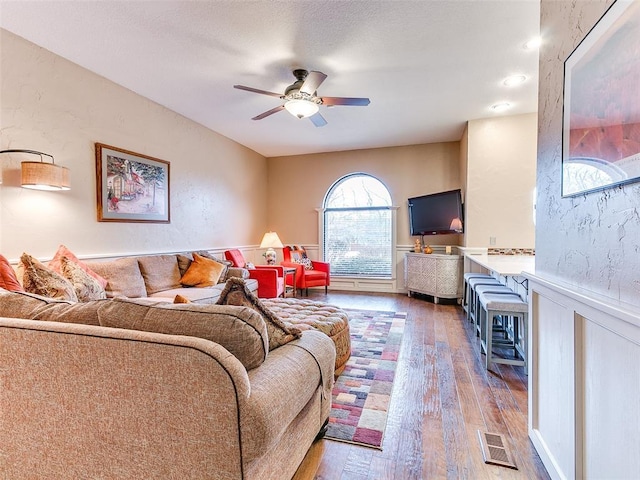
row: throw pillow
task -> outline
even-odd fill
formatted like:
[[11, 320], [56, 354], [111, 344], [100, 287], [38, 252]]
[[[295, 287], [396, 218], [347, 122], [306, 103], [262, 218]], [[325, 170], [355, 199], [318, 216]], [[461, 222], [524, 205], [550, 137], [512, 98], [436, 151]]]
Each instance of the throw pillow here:
[[293, 262], [299, 264], [303, 265], [306, 270], [313, 270], [313, 265], [311, 259], [310, 259], [306, 257], [301, 257], [303, 258], [294, 259]]
[[64, 255], [61, 260], [61, 272], [64, 277], [71, 282], [78, 299], [81, 302], [104, 299], [106, 298], [106, 291], [95, 278], [91, 276], [77, 264]]
[[52, 298], [56, 298], [73, 301], [79, 301], [71, 283], [59, 274], [48, 268], [38, 260], [24, 252], [21, 258], [21, 262], [24, 268], [23, 281], [25, 291]]
[[177, 294], [174, 299], [173, 302], [175, 304], [180, 304], [191, 303], [191, 301], [187, 298], [181, 295]]
[[15, 272], [9, 262], [4, 256], [0, 255], [0, 288], [10, 291], [24, 291], [23, 287], [18, 280]]
[[90, 265], [93, 270], [108, 281], [107, 287], [105, 288], [108, 298], [113, 298], [118, 296], [122, 296], [134, 298], [145, 297], [147, 296], [145, 283], [141, 273], [137, 259], [128, 257], [111, 261], [103, 262], [92, 262]]
[[140, 300], [117, 298], [104, 303], [98, 310], [100, 325], [107, 327], [128, 329], [174, 335], [198, 337], [212, 341], [222, 346], [238, 359], [248, 371], [264, 362], [268, 353], [268, 344], [266, 326], [262, 317], [253, 310], [227, 306], [194, 304], [174, 304], [163, 302], [151, 305]]
[[150, 296], [157, 292], [179, 288], [181, 275], [180, 274], [179, 267], [176, 255], [150, 255], [138, 257], [138, 264], [145, 283], [147, 294]]
[[235, 305], [248, 307], [258, 312], [262, 317], [266, 323], [269, 342], [269, 351], [300, 337], [302, 333], [298, 328], [287, 325], [278, 318], [272, 311], [265, 307], [259, 299], [249, 291], [243, 279], [237, 278], [230, 278], [220, 295], [217, 304], [224, 305]]
[[[221, 260], [217, 258], [205, 251], [197, 251], [196, 253], [201, 256], [215, 261], [224, 265], [227, 267], [221, 274], [218, 283], [224, 283], [228, 278], [231, 274], [230, 270], [232, 266], [232, 262]], [[193, 260], [193, 253], [188, 253], [186, 254], [178, 254], [177, 257], [181, 278], [185, 274], [191, 264]]]
[[221, 275], [226, 268], [226, 266], [214, 260], [200, 256], [196, 253], [193, 254], [194, 259], [184, 275], [180, 280], [180, 282], [183, 286], [204, 288], [202, 287], [210, 287], [216, 285]]
[[75, 263], [98, 282], [105, 289], [107, 285], [107, 280], [96, 273], [85, 263], [78, 259], [76, 255], [72, 252], [64, 245], [60, 245], [53, 258], [48, 264], [49, 268], [58, 273], [62, 274], [61, 264], [62, 260], [62, 257], [66, 257], [70, 260]]

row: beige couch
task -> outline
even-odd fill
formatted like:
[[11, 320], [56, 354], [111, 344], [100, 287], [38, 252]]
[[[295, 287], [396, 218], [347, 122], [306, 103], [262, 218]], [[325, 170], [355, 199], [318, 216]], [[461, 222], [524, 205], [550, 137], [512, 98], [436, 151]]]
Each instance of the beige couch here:
[[180, 284], [180, 280], [189, 267], [189, 263], [192, 258], [191, 252], [180, 254], [164, 254], [126, 257], [105, 261], [93, 260], [84, 262], [89, 268], [108, 281], [106, 292], [108, 297], [123, 296], [131, 298], [147, 298], [172, 302], [176, 295], [180, 295], [195, 303], [216, 303], [228, 277], [243, 277], [247, 286], [254, 294], [258, 290], [258, 281], [249, 278], [249, 272], [244, 269], [230, 267], [221, 278], [217, 285], [203, 288], [191, 287], [185, 287]]
[[318, 331], [304, 331], [301, 337], [269, 351], [264, 317], [252, 308], [235, 306], [160, 303], [153, 305], [126, 299], [102, 300], [74, 304], [0, 289], [0, 477], [14, 480], [46, 478], [66, 479], [87, 478], [122, 479], [286, 479], [292, 477], [329, 415], [335, 353], [332, 340]]

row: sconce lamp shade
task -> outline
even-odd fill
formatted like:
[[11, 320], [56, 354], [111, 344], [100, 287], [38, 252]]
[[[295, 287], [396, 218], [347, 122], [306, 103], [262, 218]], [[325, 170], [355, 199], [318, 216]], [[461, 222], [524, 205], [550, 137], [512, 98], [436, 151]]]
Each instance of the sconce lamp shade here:
[[52, 163], [40, 162], [21, 162], [21, 186], [24, 188], [55, 191], [58, 190], [70, 190], [69, 171], [67, 168], [56, 165]]
[[[24, 188], [53, 191], [70, 189], [70, 180], [69, 169], [55, 164], [53, 156], [49, 154], [32, 150], [14, 149], [0, 151], [0, 153], [22, 153], [40, 155], [40, 161], [36, 162], [26, 161], [21, 163], [21, 186]], [[42, 156], [47, 156], [51, 158], [51, 163], [45, 162]]]
[[462, 232], [463, 227], [460, 218], [456, 217], [451, 222], [450, 226], [450, 230], [452, 230], [458, 232]]

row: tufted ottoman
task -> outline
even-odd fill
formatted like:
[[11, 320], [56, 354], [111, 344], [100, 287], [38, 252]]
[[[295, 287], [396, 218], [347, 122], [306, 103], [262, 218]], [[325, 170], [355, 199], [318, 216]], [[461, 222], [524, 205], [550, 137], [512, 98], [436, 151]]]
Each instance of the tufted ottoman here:
[[338, 307], [324, 303], [310, 300], [291, 298], [274, 298], [270, 299], [261, 299], [262, 303], [284, 321], [290, 323], [302, 330], [315, 329], [324, 333], [332, 339], [336, 348], [335, 376], [337, 377], [344, 369], [351, 352], [349, 325], [347, 313]]

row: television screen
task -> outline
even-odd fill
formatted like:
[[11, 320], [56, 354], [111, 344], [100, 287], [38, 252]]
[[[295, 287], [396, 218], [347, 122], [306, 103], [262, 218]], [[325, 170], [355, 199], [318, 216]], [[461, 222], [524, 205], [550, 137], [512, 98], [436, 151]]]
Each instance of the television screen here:
[[461, 189], [409, 198], [408, 200], [410, 229], [411, 236], [460, 233], [462, 230], [462, 225], [463, 213], [462, 208]]

